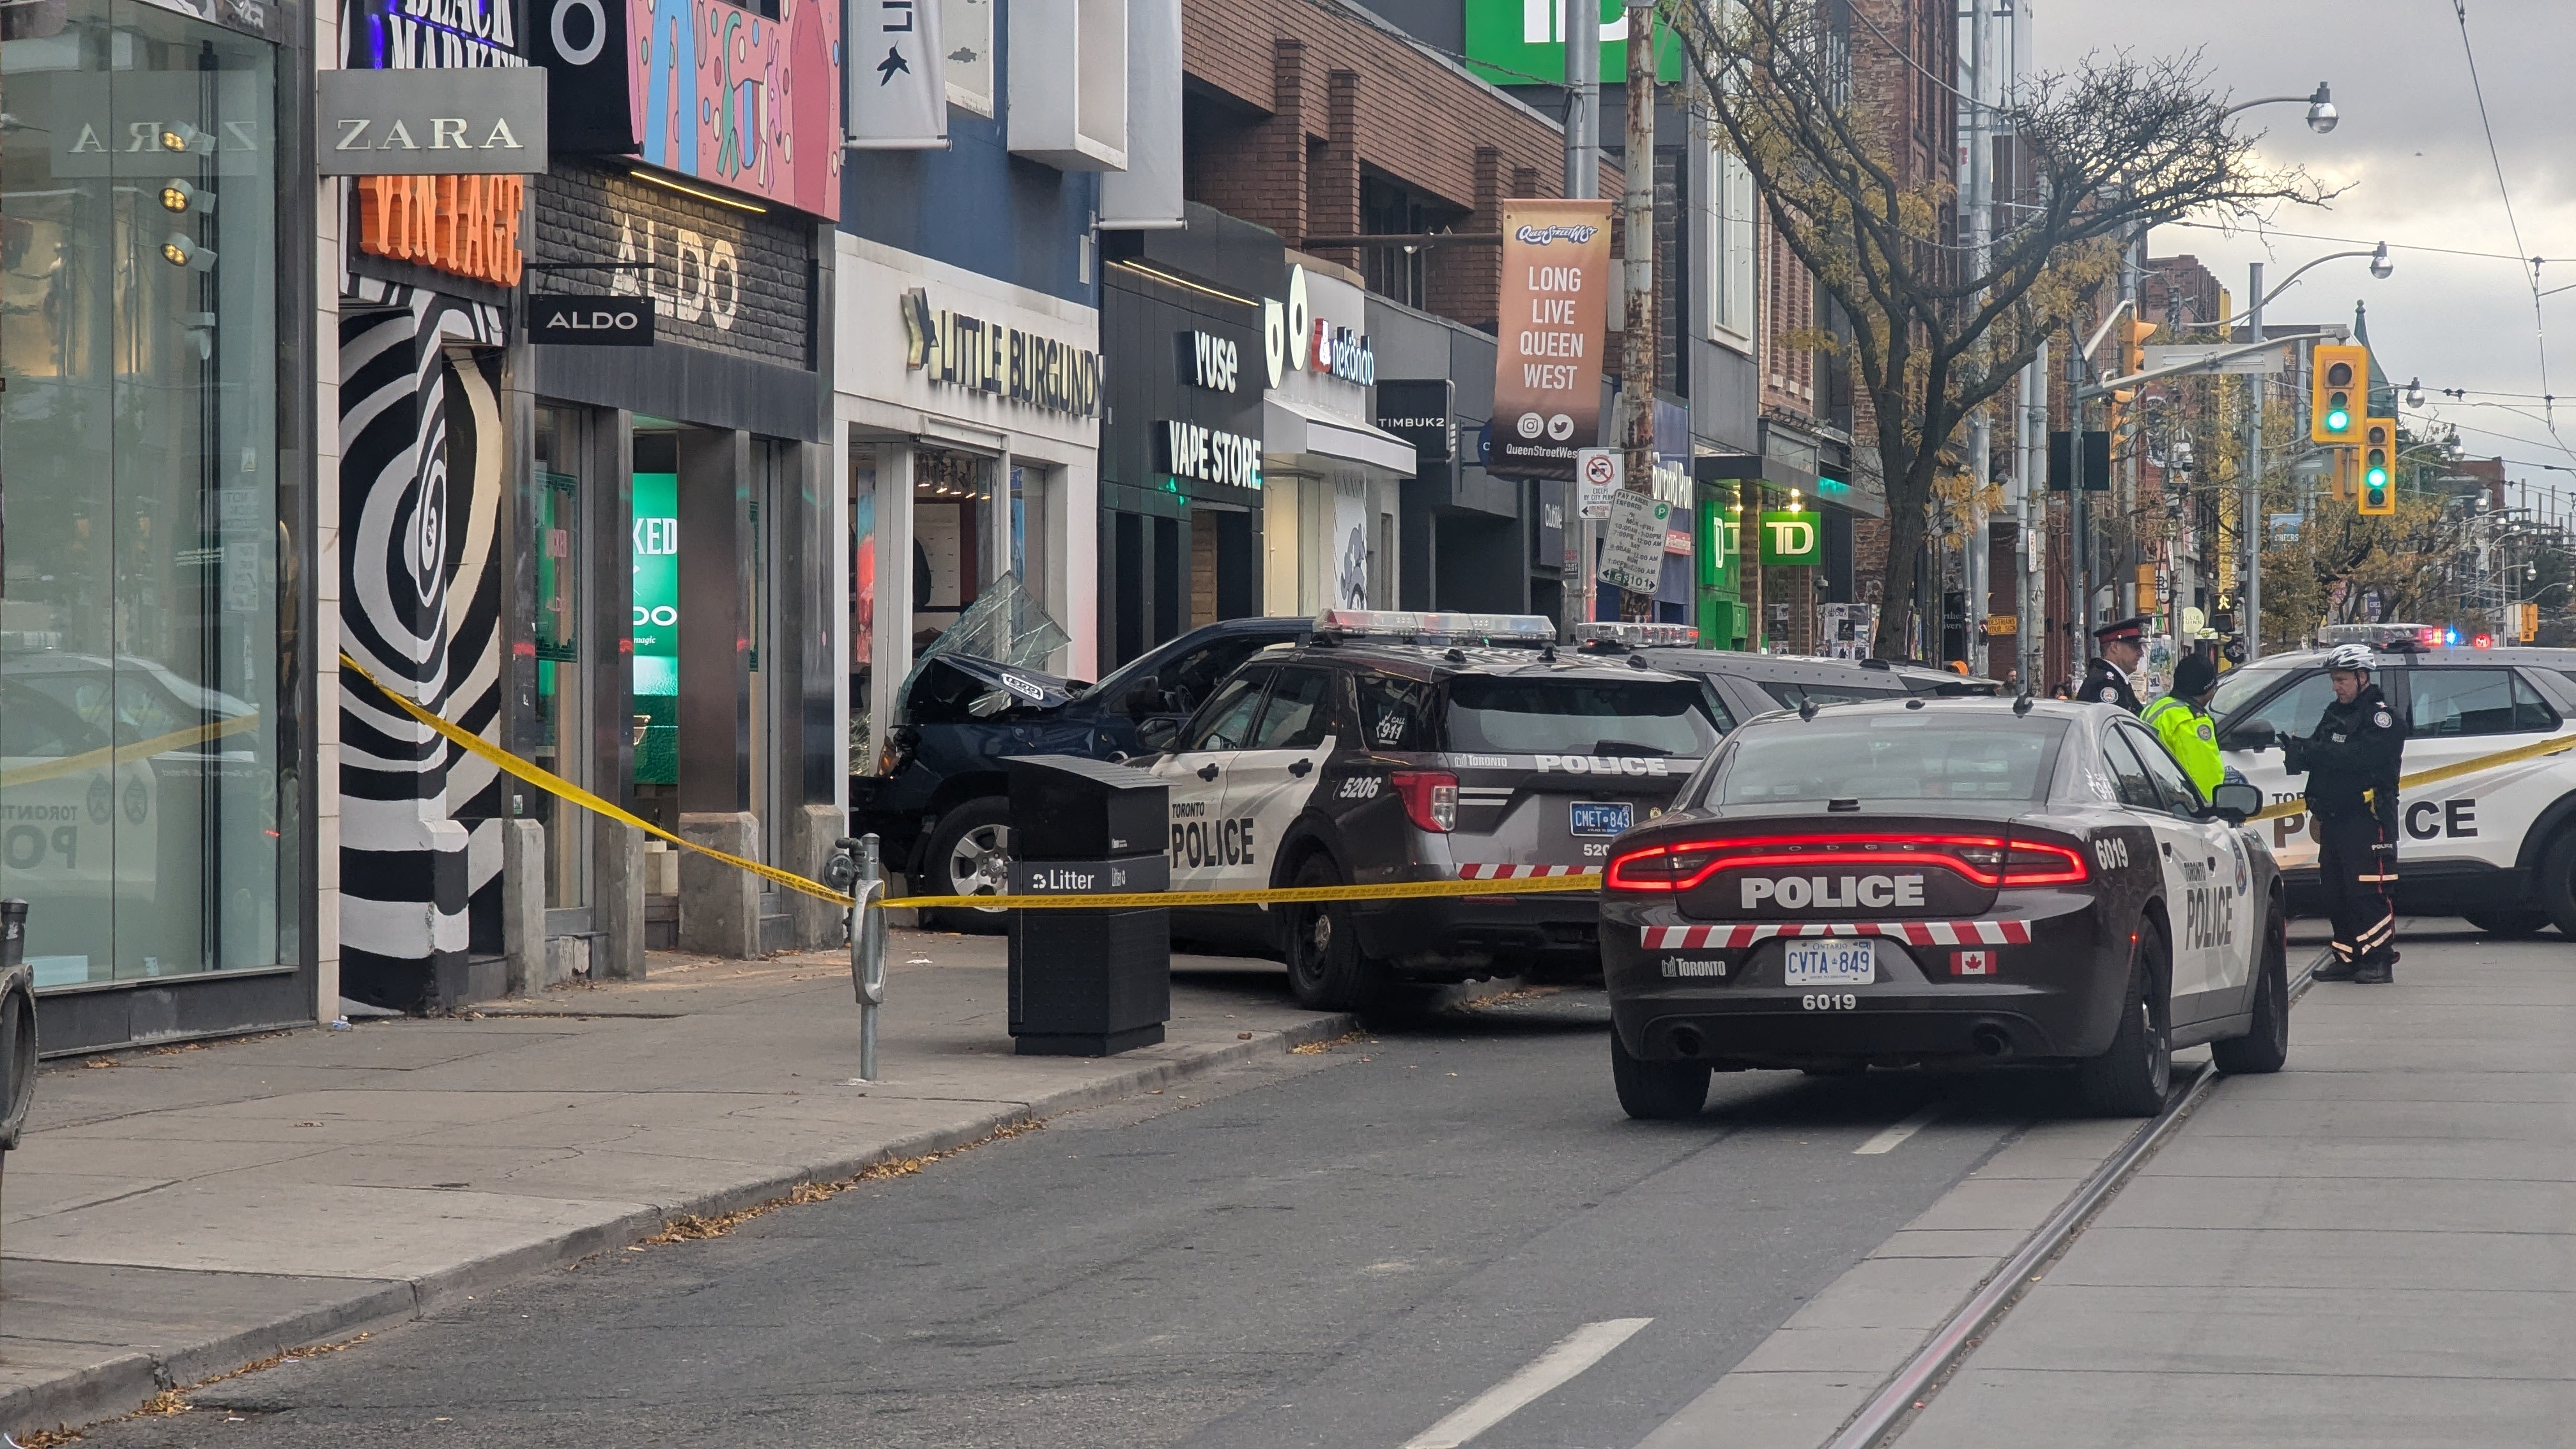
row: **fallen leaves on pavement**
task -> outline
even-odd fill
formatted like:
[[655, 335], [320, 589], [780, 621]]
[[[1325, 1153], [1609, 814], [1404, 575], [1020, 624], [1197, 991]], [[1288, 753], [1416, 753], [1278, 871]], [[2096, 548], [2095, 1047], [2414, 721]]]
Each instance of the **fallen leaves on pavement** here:
[[846, 1178], [824, 1182], [803, 1181], [782, 1195], [731, 1213], [711, 1216], [683, 1214], [668, 1220], [661, 1231], [641, 1240], [641, 1244], [656, 1246], [706, 1240], [722, 1236], [745, 1222], [783, 1208], [823, 1202], [859, 1185], [918, 1174], [927, 1166], [989, 1144], [1040, 1129], [1045, 1124], [1035, 1119], [1023, 1119], [1004, 1125], [978, 1139], [958, 1146], [918, 1156], [884, 1159]]

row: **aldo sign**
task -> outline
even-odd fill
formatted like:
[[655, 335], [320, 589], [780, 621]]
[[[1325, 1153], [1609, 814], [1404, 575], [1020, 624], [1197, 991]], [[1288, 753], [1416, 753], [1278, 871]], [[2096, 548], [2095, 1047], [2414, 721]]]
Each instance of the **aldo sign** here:
[[651, 300], [632, 296], [539, 295], [530, 297], [528, 329], [531, 342], [541, 345], [652, 346], [654, 342], [654, 309]]
[[326, 175], [494, 175], [543, 173], [548, 167], [546, 71], [531, 67], [471, 67], [394, 70], [332, 69], [317, 74], [319, 172]]

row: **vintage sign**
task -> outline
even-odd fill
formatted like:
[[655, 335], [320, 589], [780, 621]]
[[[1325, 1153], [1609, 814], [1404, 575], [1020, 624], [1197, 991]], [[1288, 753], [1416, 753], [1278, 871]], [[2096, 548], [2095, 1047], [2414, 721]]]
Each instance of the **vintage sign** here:
[[540, 295], [529, 298], [529, 334], [531, 342], [542, 345], [653, 346], [655, 309], [650, 301], [632, 297], [561, 295]]
[[388, 175], [360, 177], [356, 185], [359, 248], [362, 253], [413, 263], [506, 288], [517, 286], [525, 267], [520, 235], [526, 182], [515, 175]]
[[925, 288], [913, 288], [899, 300], [905, 333], [907, 370], [922, 371], [934, 381], [1000, 395], [1041, 409], [1085, 417], [1097, 415], [1101, 367], [1098, 354], [1061, 341], [930, 305]]
[[1490, 471], [1501, 476], [1573, 479], [1577, 450], [1597, 441], [1609, 271], [1610, 202], [1569, 200], [1510, 200], [1503, 203], [1503, 268]]
[[1624, 490], [1611, 494], [1597, 577], [1603, 582], [1629, 591], [1653, 593], [1660, 585], [1666, 535], [1672, 510], [1669, 504], [1642, 493]]
[[948, 145], [946, 51], [941, 39], [942, 0], [855, 0], [851, 8], [853, 54], [845, 67], [847, 147], [865, 150], [942, 149]]
[[1201, 424], [1177, 420], [1167, 420], [1157, 424], [1155, 470], [1177, 478], [1258, 490], [1262, 485], [1262, 440], [1217, 430]]
[[453, 69], [323, 70], [316, 77], [319, 170], [326, 175], [487, 175], [543, 172], [547, 166], [546, 76], [527, 67], [478, 67]]
[[1760, 562], [1765, 566], [1786, 565], [1820, 565], [1823, 561], [1820, 514], [1815, 510], [1764, 510], [1760, 516], [1761, 531], [1759, 545]]

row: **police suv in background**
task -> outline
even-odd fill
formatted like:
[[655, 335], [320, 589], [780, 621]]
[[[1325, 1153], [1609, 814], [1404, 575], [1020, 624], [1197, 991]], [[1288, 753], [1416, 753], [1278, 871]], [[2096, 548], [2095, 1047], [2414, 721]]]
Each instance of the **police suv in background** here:
[[[1173, 891], [1597, 875], [1617, 835], [1660, 812], [1720, 737], [1719, 720], [1700, 684], [1629, 659], [1592, 657], [1554, 646], [1555, 625], [1544, 617], [1332, 610], [1315, 619], [1313, 641], [1264, 649], [1224, 681], [1149, 767], [1169, 785]], [[1386, 1005], [1405, 983], [1441, 983], [1597, 962], [1597, 903], [1588, 893], [1517, 896], [1441, 896], [1300, 906], [1175, 908], [1174, 935], [1281, 952], [1296, 1000], [1318, 1010]]]
[[[2461, 916], [2494, 935], [2525, 935], [2553, 925], [2576, 938], [2576, 750], [2502, 765], [2401, 793], [2398, 908], [2407, 913]], [[2320, 632], [2320, 645], [2366, 644], [2377, 650], [2373, 679], [2411, 727], [2400, 768], [2408, 776], [2576, 733], [2576, 649], [2445, 647], [2442, 629], [2388, 624], [2333, 626]], [[2306, 777], [2287, 774], [2278, 738], [2311, 733], [2333, 695], [2324, 648], [2269, 657], [2224, 676], [2211, 706], [2223, 759], [2277, 805], [2300, 803]], [[2318, 848], [2306, 813], [2296, 811], [2257, 823], [2283, 868], [2295, 904], [2314, 906]]]

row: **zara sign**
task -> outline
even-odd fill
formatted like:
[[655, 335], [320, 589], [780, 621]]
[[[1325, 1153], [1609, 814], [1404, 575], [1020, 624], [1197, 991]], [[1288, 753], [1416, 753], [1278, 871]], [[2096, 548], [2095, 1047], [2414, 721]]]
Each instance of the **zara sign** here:
[[383, 176], [532, 174], [546, 172], [548, 152], [546, 72], [528, 66], [392, 70], [329, 69], [316, 74], [319, 169], [323, 175]]

